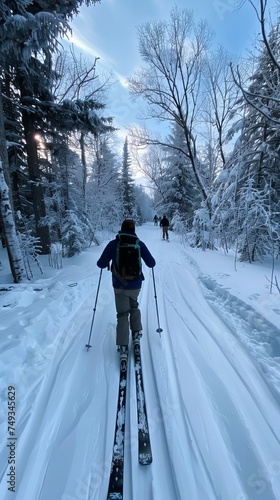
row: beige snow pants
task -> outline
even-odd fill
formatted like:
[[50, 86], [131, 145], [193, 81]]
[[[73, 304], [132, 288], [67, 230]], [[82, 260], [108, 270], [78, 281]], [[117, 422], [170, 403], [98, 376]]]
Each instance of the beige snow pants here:
[[132, 332], [140, 331], [142, 330], [141, 315], [138, 305], [138, 301], [137, 301], [140, 289], [122, 289], [114, 288], [116, 309], [117, 313], [116, 343], [118, 345], [128, 345], [129, 341], [129, 326]]

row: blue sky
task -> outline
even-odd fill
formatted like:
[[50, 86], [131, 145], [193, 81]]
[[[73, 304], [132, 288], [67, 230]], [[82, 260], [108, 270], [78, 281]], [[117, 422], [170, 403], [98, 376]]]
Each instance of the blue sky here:
[[237, 0], [195, 0], [191, 1], [179, 0], [175, 3], [171, 0], [143, 0], [139, 2], [131, 0], [101, 0], [101, 3], [90, 7], [82, 7], [79, 16], [75, 18], [72, 24], [73, 34], [72, 41], [76, 47], [77, 52], [81, 51], [90, 59], [99, 56], [100, 60], [97, 66], [99, 73], [112, 71], [119, 78], [120, 82], [110, 94], [110, 112], [119, 126], [123, 127], [136, 120], [136, 106], [131, 103], [125, 83], [126, 79], [130, 77], [141, 62], [138, 52], [138, 43], [136, 31], [136, 26], [148, 21], [168, 19], [171, 8], [175, 5], [193, 10], [196, 22], [202, 18], [207, 20], [216, 33], [215, 41], [234, 54], [245, 54], [247, 49], [252, 48], [254, 38], [259, 31], [259, 27], [254, 10], [247, 4], [237, 11], [234, 6]]

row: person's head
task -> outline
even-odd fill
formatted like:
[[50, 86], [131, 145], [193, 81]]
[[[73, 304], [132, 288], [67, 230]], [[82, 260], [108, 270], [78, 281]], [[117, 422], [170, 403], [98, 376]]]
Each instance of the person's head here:
[[124, 231], [135, 232], [135, 222], [131, 219], [125, 219], [122, 224], [121, 229], [121, 231]]
[[166, 218], [166, 215], [163, 215], [164, 218]]

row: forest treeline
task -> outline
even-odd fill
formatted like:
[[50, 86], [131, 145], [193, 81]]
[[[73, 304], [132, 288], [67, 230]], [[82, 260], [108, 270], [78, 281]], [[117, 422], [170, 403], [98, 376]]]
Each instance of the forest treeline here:
[[151, 200], [144, 190], [133, 182], [133, 172], [137, 167], [150, 182], [154, 214], [166, 214], [172, 222], [172, 228], [184, 235], [191, 245], [212, 249], [216, 248], [233, 249], [240, 260], [252, 262], [271, 254], [274, 260], [279, 254], [280, 230], [280, 177], [279, 156], [280, 92], [279, 23], [276, 14], [274, 23], [267, 24], [267, 0], [250, 1], [253, 15], [259, 16], [260, 35], [255, 44], [253, 54], [242, 59], [233, 58], [223, 47], [217, 47], [212, 29], [205, 20], [197, 22], [191, 10], [172, 8], [168, 19], [144, 24], [136, 28], [142, 65], [128, 81], [131, 99], [139, 100], [142, 122], [158, 124], [150, 130], [145, 126], [130, 127], [120, 154], [116, 139], [117, 130], [106, 102], [114, 81], [111, 75], [101, 79], [98, 74], [98, 58], [89, 63], [71, 47], [67, 50], [60, 40], [69, 33], [72, 18], [78, 14], [80, 6], [100, 3], [93, 0], [47, 0], [43, 3], [38, 0], [4, 0], [0, 6], [0, 189], [2, 242], [7, 248], [11, 269], [15, 283], [30, 277], [29, 259], [49, 253], [52, 243], [61, 242], [64, 256], [72, 256], [95, 242], [97, 231], [104, 229], [116, 229], [124, 217], [134, 217], [139, 224], [151, 216]]

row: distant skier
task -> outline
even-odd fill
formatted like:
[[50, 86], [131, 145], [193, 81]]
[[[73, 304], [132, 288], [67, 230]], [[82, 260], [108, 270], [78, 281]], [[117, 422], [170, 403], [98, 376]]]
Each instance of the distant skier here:
[[156, 226], [158, 225], [158, 218], [156, 214], [153, 219], [155, 227]]
[[166, 217], [166, 215], [164, 215], [160, 222], [160, 227], [162, 227], [162, 233], [163, 241], [166, 237], [167, 241], [169, 241], [169, 236], [168, 231], [169, 225], [169, 221]]
[[140, 241], [135, 232], [135, 225], [134, 221], [130, 219], [125, 219], [122, 224], [121, 229], [114, 240], [110, 241], [97, 262], [97, 266], [103, 269], [107, 267], [108, 269], [111, 261], [112, 281], [114, 290], [117, 315], [116, 342], [120, 355], [121, 364], [125, 370], [127, 361], [129, 338], [129, 326], [132, 332], [133, 340], [138, 342], [142, 335], [142, 330], [141, 315], [137, 301], [141, 286], [144, 278], [141, 267], [141, 259], [143, 259], [146, 265], [150, 268], [154, 267], [156, 263], [153, 257], [144, 243]]

